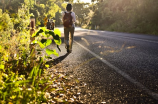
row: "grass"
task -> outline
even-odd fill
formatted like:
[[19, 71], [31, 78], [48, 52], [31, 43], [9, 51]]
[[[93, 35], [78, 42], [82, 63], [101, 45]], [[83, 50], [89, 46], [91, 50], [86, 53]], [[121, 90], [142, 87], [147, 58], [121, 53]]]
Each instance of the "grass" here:
[[[51, 44], [50, 37], [48, 36], [52, 36], [59, 50], [60, 50], [59, 46], [61, 43], [60, 37], [60, 33], [57, 29], [56, 32], [52, 32], [46, 29], [42, 28], [34, 34], [32, 35], [37, 38], [36, 39], [36, 40], [32, 42], [34, 43], [36, 48], [35, 49], [38, 54], [34, 55], [30, 52], [28, 41], [30, 38], [28, 34], [30, 32], [15, 34], [14, 36], [7, 38], [3, 35], [3, 40], [1, 36], [0, 54], [0, 103], [5, 104], [12, 104], [17, 103], [28, 104], [28, 103], [32, 104], [37, 103], [37, 104], [42, 103], [60, 103], [58, 102], [67, 103], [80, 103], [79, 95], [80, 95], [78, 84], [79, 84], [79, 81], [71, 78], [67, 73], [58, 73], [58, 71], [55, 71], [54, 67], [49, 67], [52, 65], [47, 64], [47, 58], [51, 59], [50, 55], [53, 54], [58, 56], [58, 53], [57, 53], [53, 50], [46, 51], [47, 55], [43, 56], [41, 56], [41, 50]], [[40, 37], [44, 36], [46, 40], [44, 40]]]

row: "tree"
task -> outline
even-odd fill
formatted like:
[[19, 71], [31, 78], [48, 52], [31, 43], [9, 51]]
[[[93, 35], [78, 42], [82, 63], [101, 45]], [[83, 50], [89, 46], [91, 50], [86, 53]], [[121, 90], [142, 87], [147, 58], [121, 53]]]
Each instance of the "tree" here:
[[87, 22], [88, 18], [87, 18], [90, 11], [89, 11], [88, 7], [89, 3], [83, 3], [77, 2], [79, 3], [74, 3], [73, 6], [73, 11], [75, 12], [77, 19], [78, 23], [76, 23], [80, 26], [85, 25], [83, 24], [87, 24]]
[[158, 19], [157, 21], [158, 15], [156, 15], [158, 11], [158, 1], [154, 0], [133, 0], [101, 0], [103, 1], [97, 0], [93, 0], [93, 2], [96, 1], [98, 2], [91, 8], [89, 9], [93, 9], [94, 13], [93, 19], [91, 21], [92, 28], [94, 25], [95, 24], [100, 26], [99, 29], [104, 29], [112, 31], [136, 32], [141, 33], [154, 34], [158, 33]]

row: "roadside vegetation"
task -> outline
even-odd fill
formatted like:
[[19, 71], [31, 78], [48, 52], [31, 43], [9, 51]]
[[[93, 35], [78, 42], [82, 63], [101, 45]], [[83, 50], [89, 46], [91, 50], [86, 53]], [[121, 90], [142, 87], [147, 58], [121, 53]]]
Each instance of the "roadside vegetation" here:
[[[79, 26], [90, 29], [99, 29], [103, 30], [124, 32], [137, 33], [151, 34], [158, 35], [158, 10], [158, 1], [154, 0], [113, 0], [91, 0], [94, 2], [92, 4], [80, 2], [80, 0], [76, 3], [74, 3], [73, 0], [26, 0], [1, 0], [0, 3], [0, 103], [5, 104], [24, 103], [55, 103], [59, 102], [70, 103], [81, 103], [80, 99], [79, 81], [72, 78], [66, 73], [59, 73], [52, 68], [54, 67], [46, 62], [54, 59], [49, 56], [52, 54], [58, 56], [60, 55], [55, 50], [47, 49], [47, 45], [48, 46], [55, 43], [60, 52], [61, 39], [60, 38], [61, 33], [57, 29], [53, 32], [45, 29], [45, 21], [43, 19], [47, 17], [47, 19], [53, 19], [56, 25], [62, 25], [61, 18], [61, 12], [65, 10], [67, 2], [73, 2], [73, 10], [76, 13], [77, 21], [76, 25]], [[30, 30], [29, 26], [30, 22], [30, 18], [35, 18], [36, 28], [36, 33], [30, 36]], [[34, 56], [34, 52], [30, 50], [30, 42], [34, 47], [36, 54]], [[40, 52], [45, 49], [47, 55], [44, 55]], [[35, 40], [31, 43], [30, 40], [31, 37], [35, 37]]]
[[[88, 27], [92, 29], [100, 29], [104, 30], [113, 31], [125, 32], [134, 33], [151, 34], [158, 35], [158, 12], [158, 1], [156, 0], [98, 0], [98, 2], [96, 3], [98, 4], [92, 5], [90, 6], [93, 14], [94, 14]], [[97, 0], [93, 0], [96, 1], [97, 1]]]
[[[49, 49], [46, 47], [52, 44], [56, 44], [57, 48], [60, 50], [61, 39], [60, 38], [61, 34], [59, 30], [55, 28], [54, 32], [46, 29], [45, 27], [41, 27], [37, 29], [35, 33], [30, 36], [30, 30], [29, 26], [31, 17], [34, 17], [34, 13], [30, 13], [29, 5], [23, 4], [20, 3], [17, 11], [11, 12], [13, 11], [6, 10], [4, 13], [4, 8], [0, 10], [0, 104], [20, 104], [18, 103], [26, 104], [31, 103], [29, 104], [52, 103], [60, 103], [58, 102], [67, 103], [71, 103], [80, 102], [79, 97], [80, 93], [78, 90], [78, 85], [79, 81], [69, 76], [68, 73], [61, 73], [56, 70], [51, 64], [47, 64], [47, 61], [54, 60], [50, 56], [51, 54], [58, 56], [60, 55], [54, 50]], [[30, 37], [35, 37], [34, 41], [30, 42]], [[46, 55], [42, 55], [42, 50], [46, 50]], [[45, 22], [43, 17], [42, 21], [43, 25]], [[30, 48], [32, 46], [35, 48]]]

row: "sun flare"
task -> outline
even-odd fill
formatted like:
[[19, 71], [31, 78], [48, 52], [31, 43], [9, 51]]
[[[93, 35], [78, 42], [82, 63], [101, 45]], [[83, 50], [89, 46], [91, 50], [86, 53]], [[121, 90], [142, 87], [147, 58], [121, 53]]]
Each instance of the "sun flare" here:
[[[91, 2], [91, 0], [80, 0], [80, 2], [92, 3]], [[78, 1], [76, 0], [74, 0], [74, 3]]]

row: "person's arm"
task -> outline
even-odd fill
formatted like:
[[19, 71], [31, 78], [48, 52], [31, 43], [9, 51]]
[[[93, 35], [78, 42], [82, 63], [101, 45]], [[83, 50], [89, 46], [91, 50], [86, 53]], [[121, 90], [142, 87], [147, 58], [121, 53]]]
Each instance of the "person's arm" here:
[[64, 14], [66, 13], [62, 12], [62, 21], [63, 23]]
[[73, 16], [72, 20], [75, 24], [76, 21], [76, 17], [74, 12], [72, 12], [72, 18]]

